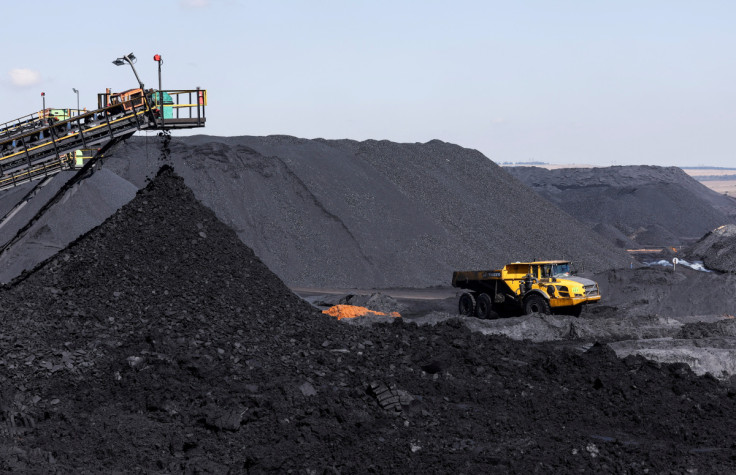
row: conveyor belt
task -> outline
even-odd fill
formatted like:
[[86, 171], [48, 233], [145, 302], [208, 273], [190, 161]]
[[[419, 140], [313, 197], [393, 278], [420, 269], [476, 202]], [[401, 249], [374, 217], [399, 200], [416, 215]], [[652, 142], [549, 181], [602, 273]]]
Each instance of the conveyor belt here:
[[[108, 93], [98, 95], [98, 109], [82, 113], [61, 121], [43, 111], [0, 125], [0, 190], [33, 180], [42, 178], [73, 167], [73, 155], [76, 150], [105, 148], [107, 144], [129, 137], [138, 130], [191, 128], [204, 127], [205, 121], [206, 90], [185, 90], [163, 91], [169, 97], [177, 98], [169, 104], [164, 104], [165, 114], [155, 105], [155, 98], [160, 92], [151, 90], [127, 100], [115, 100], [118, 96]], [[179, 97], [189, 98], [180, 104]], [[176, 111], [176, 117], [173, 117], [172, 109]], [[191, 100], [193, 93], [196, 100]]]

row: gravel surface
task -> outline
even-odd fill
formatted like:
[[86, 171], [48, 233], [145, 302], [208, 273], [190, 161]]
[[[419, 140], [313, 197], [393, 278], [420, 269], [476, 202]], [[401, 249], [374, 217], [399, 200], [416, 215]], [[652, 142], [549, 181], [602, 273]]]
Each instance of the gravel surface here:
[[[479, 152], [437, 141], [421, 144], [399, 144], [385, 141], [309, 140], [285, 136], [253, 137], [225, 137], [195, 136], [171, 140], [171, 161], [197, 198], [234, 229], [267, 265], [291, 287], [422, 287], [448, 284], [453, 270], [501, 267], [510, 261], [550, 258], [567, 258], [594, 272], [630, 264], [627, 256], [599, 235], [544, 201]], [[154, 137], [129, 139], [104, 165], [138, 186], [145, 186], [146, 176], [155, 173], [158, 142]]]
[[200, 204], [171, 169], [164, 169], [149, 185], [110, 219], [1, 292], [0, 323], [0, 470], [39, 473], [159, 472], [192, 473], [449, 473], [548, 473], [611, 472], [730, 473], [735, 469], [736, 394], [712, 377], [698, 377], [684, 364], [660, 365], [633, 355], [620, 361], [611, 349], [596, 344], [583, 353], [552, 345], [522, 342], [470, 332], [458, 319], [421, 327], [405, 322], [367, 326], [346, 325], [324, 315], [294, 295], [212, 211]]
[[[736, 199], [714, 192], [677, 167], [635, 166], [615, 166], [602, 168], [575, 168], [551, 170], [537, 167], [503, 167], [511, 174], [529, 186], [536, 192], [580, 220], [595, 226], [601, 226], [596, 230], [620, 246], [627, 247], [633, 242], [640, 246], [679, 246], [696, 240], [705, 233], [723, 224], [736, 223]], [[616, 235], [615, 230], [623, 234], [625, 238]]]

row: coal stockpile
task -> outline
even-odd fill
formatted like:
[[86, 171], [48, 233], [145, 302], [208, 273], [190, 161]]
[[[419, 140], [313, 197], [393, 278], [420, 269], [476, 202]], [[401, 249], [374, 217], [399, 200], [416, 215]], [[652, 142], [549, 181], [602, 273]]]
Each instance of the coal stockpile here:
[[694, 258], [703, 260], [704, 265], [711, 269], [723, 272], [732, 273], [736, 273], [736, 225], [725, 225], [719, 227], [708, 233], [697, 242], [687, 249], [687, 253]]
[[684, 266], [678, 266], [675, 271], [672, 267], [651, 266], [634, 269], [615, 269], [595, 275], [595, 281], [599, 284], [601, 292], [605, 297], [601, 307], [615, 307], [617, 315], [632, 313], [639, 315], [661, 315], [671, 317], [680, 317], [690, 315], [721, 314], [733, 315], [736, 311], [736, 278], [730, 275], [692, 270]]
[[[385, 141], [309, 140], [285, 136], [253, 137], [224, 137], [196, 136], [171, 140], [171, 161], [197, 198], [233, 229], [278, 276], [292, 287], [348, 287], [352, 288], [421, 287], [449, 284], [453, 270], [497, 268], [514, 261], [561, 258], [573, 260], [583, 269], [597, 271], [630, 265], [629, 256], [558, 208], [547, 203], [479, 152], [439, 141], [422, 144], [399, 144]], [[132, 183], [143, 187], [146, 175], [155, 172], [158, 142], [156, 137], [142, 137], [126, 141], [104, 165]]]
[[732, 472], [736, 450], [730, 438], [736, 428], [735, 394], [712, 377], [696, 377], [684, 364], [658, 365], [632, 355], [621, 362], [608, 347], [596, 345], [583, 352], [471, 333], [458, 319], [423, 327], [401, 322], [364, 327], [344, 324], [318, 312], [297, 297], [210, 210], [200, 204], [171, 169], [166, 168], [128, 204], [101, 225], [1, 292], [0, 363], [0, 470], [41, 473], [155, 472], [218, 473], [326, 473], [653, 472]]
[[508, 172], [529, 186], [536, 192], [580, 220], [595, 226], [597, 231], [622, 247], [628, 247], [632, 245], [677, 247], [694, 241], [710, 230], [727, 223], [736, 223], [736, 201], [726, 196], [716, 193], [675, 167], [635, 166], [616, 166], [603, 168], [574, 168], [551, 170], [535, 167], [504, 167]]

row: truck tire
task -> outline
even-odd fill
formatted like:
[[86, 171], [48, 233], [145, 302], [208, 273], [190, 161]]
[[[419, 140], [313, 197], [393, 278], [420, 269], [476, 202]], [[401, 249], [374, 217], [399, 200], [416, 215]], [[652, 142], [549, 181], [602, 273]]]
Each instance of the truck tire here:
[[458, 314], [465, 316], [470, 316], [474, 315], [475, 310], [476, 306], [476, 301], [472, 294], [468, 293], [463, 293], [459, 299]]
[[550, 309], [549, 304], [546, 299], [542, 296], [538, 294], [532, 294], [527, 297], [524, 301], [524, 313], [527, 314], [539, 313], [546, 314], [550, 314]]
[[478, 296], [476, 304], [475, 313], [476, 317], [482, 319], [488, 319], [493, 318], [494, 314], [493, 309], [493, 305], [491, 297], [487, 293], [483, 293]]

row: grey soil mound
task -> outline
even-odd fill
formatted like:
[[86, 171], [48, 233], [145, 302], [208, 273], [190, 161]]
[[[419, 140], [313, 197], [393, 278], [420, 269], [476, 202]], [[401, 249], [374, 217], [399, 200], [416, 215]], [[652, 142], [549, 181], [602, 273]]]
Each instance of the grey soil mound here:
[[650, 315], [657, 314], [676, 318], [695, 315], [734, 315], [736, 311], [736, 276], [702, 272], [679, 266], [676, 271], [671, 268], [653, 266], [634, 269], [617, 269], [597, 274], [594, 279], [598, 282], [603, 297], [598, 310], [602, 312], [608, 307], [632, 315]]
[[[102, 169], [67, 191], [61, 200], [45, 213], [19, 238], [17, 242], [0, 254], [0, 282], [7, 283], [24, 271], [33, 269], [36, 265], [55, 254], [77, 238], [101, 223], [136, 195], [137, 188], [111, 171]], [[39, 210], [66, 182], [75, 173], [71, 172], [62, 172], [54, 177], [12, 217], [8, 219], [0, 229], [0, 244], [8, 242]], [[0, 195], [0, 202], [4, 203], [17, 202], [16, 189], [11, 189], [7, 195]]]
[[0, 201], [3, 214], [3, 219], [0, 225], [0, 243], [4, 244], [16, 236], [18, 230], [22, 227], [38, 212], [40, 208], [58, 192], [75, 173], [66, 171], [40, 181], [24, 183], [16, 187], [0, 192]]
[[702, 260], [704, 265], [710, 269], [716, 270], [722, 272], [736, 273], [736, 225], [724, 225], [708, 233], [690, 248], [687, 250], [687, 254], [696, 259]]
[[[4, 222], [17, 203], [18, 203], [29, 194], [33, 193], [34, 189], [38, 187], [39, 182], [28, 182], [0, 192], [0, 216]], [[64, 173], [63, 172], [58, 175], [63, 177]]]
[[211, 211], [200, 205], [178, 177], [166, 169], [128, 205], [39, 268], [2, 291], [0, 313], [0, 470], [28, 473], [258, 473], [262, 472], [295, 473], [591, 473], [734, 472], [736, 451], [731, 441], [736, 427], [735, 394], [713, 377], [697, 377], [683, 364], [659, 365], [632, 355], [621, 362], [610, 349], [596, 344], [584, 353], [473, 333], [455, 319], [430, 327], [402, 322], [364, 327], [345, 325], [323, 315], [295, 296]]
[[635, 249], [641, 246], [615, 226], [608, 223], [596, 223], [592, 229], [599, 234], [613, 242], [617, 246], [624, 249]]
[[[679, 246], [697, 239], [708, 231], [726, 223], [736, 223], [736, 201], [713, 191], [700, 183], [677, 167], [633, 166], [616, 166], [604, 168], [576, 168], [549, 170], [537, 167], [504, 167], [507, 171], [547, 199], [578, 219], [595, 226], [605, 226], [596, 230], [619, 245], [630, 246], [632, 241], [641, 246]], [[625, 238], [616, 235], [609, 227], [619, 231]]]
[[[494, 268], [511, 261], [541, 258], [562, 258], [574, 260], [585, 269], [596, 271], [629, 265], [629, 258], [616, 247], [556, 207], [539, 200], [532, 192], [479, 152], [434, 140], [425, 144], [398, 144], [385, 141], [307, 140], [284, 136], [254, 137], [223, 137], [195, 136], [171, 140], [171, 161], [200, 201], [213, 210], [289, 286], [355, 288], [420, 287], [448, 284], [452, 270]], [[140, 187], [156, 168], [159, 139], [138, 137], [121, 146], [104, 165]]]

